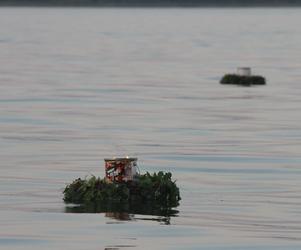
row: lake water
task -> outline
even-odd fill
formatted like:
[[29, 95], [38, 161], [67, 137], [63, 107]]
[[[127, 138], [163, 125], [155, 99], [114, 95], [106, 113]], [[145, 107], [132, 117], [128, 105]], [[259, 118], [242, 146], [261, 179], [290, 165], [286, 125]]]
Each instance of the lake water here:
[[[233, 8], [160, 9], [44, 8], [0, 8], [0, 250], [70, 249], [75, 250], [126, 249], [175, 249], [242, 250], [297, 249], [301, 248], [301, 60], [301, 9], [279, 8]], [[62, 201], [62, 191], [65, 185], [78, 177], [104, 174], [103, 158], [126, 155], [139, 157], [140, 172], [171, 171], [181, 190], [182, 197], [177, 216], [169, 217], [133, 214], [92, 213], [66, 213], [68, 209]], [[237, 66], [251, 66], [254, 73], [266, 76], [267, 85], [258, 87], [241, 87], [220, 85], [219, 80], [224, 73], [235, 72]]]

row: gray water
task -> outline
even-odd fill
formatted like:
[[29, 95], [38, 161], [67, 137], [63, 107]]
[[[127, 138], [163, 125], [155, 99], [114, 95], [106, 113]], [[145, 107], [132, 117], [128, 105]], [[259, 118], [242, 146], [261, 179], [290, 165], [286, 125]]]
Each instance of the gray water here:
[[[301, 9], [268, 8], [236, 9], [135, 9], [43, 8], [0, 8], [0, 250], [43, 249], [189, 249], [231, 250], [240, 249], [301, 249], [301, 114], [301, 70], [300, 48], [301, 44]], [[171, 171], [181, 190], [182, 197], [177, 216], [169, 217], [133, 214], [89, 213], [66, 213], [67, 208], [62, 199], [62, 189], [75, 178], [93, 174], [103, 176], [103, 158], [126, 155], [139, 157], [140, 172]], [[241, 87], [220, 85], [219, 80], [224, 73], [234, 72], [238, 66], [251, 66], [254, 73], [266, 76], [267, 85], [258, 87]]]

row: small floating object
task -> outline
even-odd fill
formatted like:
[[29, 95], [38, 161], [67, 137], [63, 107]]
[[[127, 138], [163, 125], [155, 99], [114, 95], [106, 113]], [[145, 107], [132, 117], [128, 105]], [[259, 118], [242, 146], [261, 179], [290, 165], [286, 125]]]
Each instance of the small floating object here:
[[[123, 208], [126, 203], [126, 207], [149, 206], [155, 207], [161, 211], [175, 207], [179, 205], [180, 197], [179, 189], [176, 184], [172, 179], [172, 174], [169, 172], [165, 173], [161, 171], [157, 173], [149, 174], [151, 173], [140, 174], [138, 173], [137, 158], [124, 157], [126, 158], [108, 158], [104, 159], [105, 163], [105, 178], [96, 177], [94, 176], [84, 179], [79, 178], [75, 180], [70, 184], [66, 186], [63, 192], [64, 195], [63, 200], [67, 203], [79, 204], [88, 207], [100, 208], [98, 212], [104, 210], [109, 210], [113, 207]], [[141, 211], [145, 211], [145, 207], [140, 210]], [[153, 208], [151, 211], [155, 211]]]
[[257, 75], [252, 75], [251, 72], [251, 68], [247, 67], [241, 67], [237, 68], [237, 74], [225, 74], [220, 81], [221, 84], [230, 84], [246, 86], [257, 85], [265, 85], [266, 83], [266, 81], [264, 77]]
[[241, 76], [251, 76], [251, 68], [249, 67], [238, 67], [237, 70], [237, 74]]
[[134, 180], [136, 175], [137, 175], [137, 158], [131, 158], [127, 156], [128, 157], [122, 158], [108, 158], [104, 159], [105, 163], [105, 170], [106, 178], [108, 181], [115, 182], [123, 182], [132, 181]]

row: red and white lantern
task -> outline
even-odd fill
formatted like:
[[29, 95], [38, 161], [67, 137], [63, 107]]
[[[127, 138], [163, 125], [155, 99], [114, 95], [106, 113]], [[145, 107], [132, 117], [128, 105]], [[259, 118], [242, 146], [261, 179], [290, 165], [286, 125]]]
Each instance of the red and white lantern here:
[[104, 159], [105, 163], [105, 169], [106, 179], [110, 181], [117, 182], [123, 182], [132, 181], [137, 173], [137, 158], [132, 158], [126, 157], [124, 158], [108, 158]]

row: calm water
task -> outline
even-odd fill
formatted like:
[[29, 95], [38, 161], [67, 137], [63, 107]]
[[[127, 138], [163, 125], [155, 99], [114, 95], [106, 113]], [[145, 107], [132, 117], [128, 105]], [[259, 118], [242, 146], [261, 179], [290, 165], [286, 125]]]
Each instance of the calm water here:
[[[0, 250], [77, 249], [189, 249], [227, 250], [301, 249], [301, 115], [301, 60], [300, 56], [301, 38], [301, 9], [131, 9], [47, 8], [0, 8]], [[170, 218], [135, 214], [87, 214], [65, 213], [68, 209], [62, 201], [62, 188], [73, 179], [93, 174], [103, 176], [103, 158], [123, 155], [138, 156], [141, 171], [172, 171], [181, 189], [182, 199], [178, 215]], [[251, 66], [254, 72], [267, 77], [267, 86], [253, 87], [222, 86], [218, 82], [223, 73], [235, 71], [237, 66]]]

